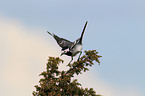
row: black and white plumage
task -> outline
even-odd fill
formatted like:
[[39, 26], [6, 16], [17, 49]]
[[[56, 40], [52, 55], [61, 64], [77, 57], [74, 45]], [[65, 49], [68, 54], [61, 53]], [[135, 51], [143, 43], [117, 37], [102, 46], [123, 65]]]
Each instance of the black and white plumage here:
[[82, 52], [82, 41], [85, 30], [88, 22], [86, 21], [85, 25], [82, 32], [81, 37], [76, 40], [77, 41], [72, 42], [63, 38], [61, 38], [54, 34], [47, 31], [51, 36], [53, 36], [57, 43], [62, 49], [61, 52], [62, 50], [62, 54], [60, 55], [65, 55], [73, 57], [72, 58], [70, 62], [72, 61], [74, 56], [76, 56], [79, 52], [80, 54], [78, 58], [79, 59]]

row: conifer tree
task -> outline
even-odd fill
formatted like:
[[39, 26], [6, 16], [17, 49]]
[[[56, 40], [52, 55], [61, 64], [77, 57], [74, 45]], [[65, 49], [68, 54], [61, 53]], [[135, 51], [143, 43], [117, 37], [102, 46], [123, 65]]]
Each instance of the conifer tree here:
[[73, 78], [75, 74], [78, 75], [82, 74], [82, 72], [85, 72], [89, 70], [88, 67], [94, 65], [93, 61], [96, 61], [100, 66], [100, 63], [99, 58], [103, 56], [98, 55], [98, 51], [97, 53], [96, 50], [88, 50], [90, 51], [85, 51], [85, 55], [84, 55], [76, 61], [71, 64], [68, 64], [69, 69], [65, 71], [60, 71], [58, 70], [58, 66], [59, 64], [65, 62], [58, 57], [49, 57], [48, 62], [46, 65], [46, 71], [44, 71], [39, 75], [44, 77], [39, 81], [40, 84], [35, 86], [36, 90], [37, 91], [33, 91], [33, 96], [100, 96], [102, 95], [97, 95], [95, 91], [91, 87], [90, 89], [86, 88], [84, 89], [80, 83], [76, 81], [78, 80], [76, 79], [72, 80], [72, 76]]

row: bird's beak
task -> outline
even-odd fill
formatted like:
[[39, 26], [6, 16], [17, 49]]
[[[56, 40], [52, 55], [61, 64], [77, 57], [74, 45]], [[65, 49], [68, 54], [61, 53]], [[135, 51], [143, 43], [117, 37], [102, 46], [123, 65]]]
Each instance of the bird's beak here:
[[62, 54], [60, 56], [64, 55], [64, 53], [60, 53]]

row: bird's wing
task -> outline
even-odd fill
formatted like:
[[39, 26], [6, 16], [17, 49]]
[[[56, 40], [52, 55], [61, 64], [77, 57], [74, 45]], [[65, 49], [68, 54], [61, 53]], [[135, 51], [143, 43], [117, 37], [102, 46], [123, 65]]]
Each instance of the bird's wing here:
[[82, 41], [85, 30], [88, 23], [88, 21], [86, 21], [85, 25], [82, 32], [79, 42], [82, 44]]
[[85, 25], [82, 32], [81, 37], [79, 38], [72, 44], [71, 49], [77, 44], [75, 43], [79, 43], [82, 44], [82, 40], [86, 27], [88, 23], [88, 21], [86, 21]]
[[54, 38], [58, 44], [62, 49], [63, 50], [64, 50], [71, 47], [73, 44], [74, 43], [70, 41], [63, 38], [61, 38], [54, 34], [51, 34], [51, 33], [47, 31], [50, 35], [54, 37]]

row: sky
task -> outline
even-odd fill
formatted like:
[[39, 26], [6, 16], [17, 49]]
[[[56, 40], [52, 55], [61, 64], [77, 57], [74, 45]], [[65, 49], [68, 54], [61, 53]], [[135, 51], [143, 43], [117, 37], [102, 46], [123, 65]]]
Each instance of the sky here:
[[[62, 1], [54, 0], [27, 0], [23, 1], [17, 0], [1, 0], [0, 3], [0, 54], [0, 96], [32, 96], [32, 92], [35, 91], [34, 86], [38, 84], [40, 79], [39, 74], [44, 71], [47, 63], [48, 56], [52, 56], [56, 57], [60, 56], [61, 52], [61, 48], [57, 44], [53, 38], [46, 32], [48, 31], [54, 33], [61, 37], [65, 38], [71, 41], [74, 41], [79, 38], [84, 25], [87, 20], [89, 25], [87, 26], [83, 40], [83, 51], [88, 50], [97, 50], [102, 57], [100, 60], [101, 64], [100, 67], [97, 63], [92, 67], [90, 67], [90, 71], [78, 76], [75, 76], [82, 85], [82, 87], [93, 88], [99, 94], [106, 96], [144, 96], [145, 92], [145, 69], [144, 71], [145, 65], [145, 43], [144, 45], [145, 37], [145, 1], [143, 0], [75, 0], [60, 0]], [[60, 70], [64, 70], [68, 69], [65, 67], [71, 58], [66, 56], [59, 57], [65, 60], [64, 64], [60, 65]]]

